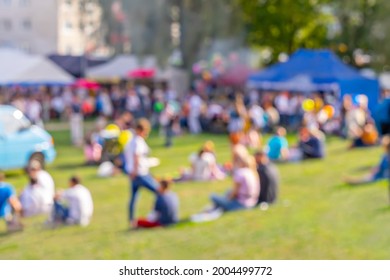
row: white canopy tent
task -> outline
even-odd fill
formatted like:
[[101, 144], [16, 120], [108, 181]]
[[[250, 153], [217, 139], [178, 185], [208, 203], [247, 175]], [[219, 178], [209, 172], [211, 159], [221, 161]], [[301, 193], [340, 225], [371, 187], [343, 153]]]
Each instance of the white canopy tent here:
[[48, 59], [42, 56], [34, 55], [30, 55], [14, 49], [0, 49], [0, 85], [65, 85], [70, 84], [74, 81], [73, 77]]
[[137, 57], [133, 55], [119, 55], [114, 58], [110, 61], [102, 65], [92, 67], [87, 70], [86, 75], [89, 78], [97, 80], [111, 80], [124, 79], [128, 78], [130, 72], [140, 68], [149, 68], [158, 69], [157, 60], [152, 56], [145, 57], [142, 61]]

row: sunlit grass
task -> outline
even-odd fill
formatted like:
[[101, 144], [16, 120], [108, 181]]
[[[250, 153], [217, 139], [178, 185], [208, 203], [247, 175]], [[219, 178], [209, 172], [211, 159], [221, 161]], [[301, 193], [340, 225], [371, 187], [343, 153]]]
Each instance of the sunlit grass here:
[[[335, 138], [328, 141], [327, 158], [323, 160], [279, 165], [282, 181], [279, 201], [267, 211], [253, 210], [228, 214], [216, 221], [200, 224], [185, 223], [170, 228], [145, 231], [128, 231], [127, 210], [129, 182], [125, 176], [103, 179], [96, 177], [96, 167], [83, 166], [83, 154], [80, 149], [69, 146], [69, 136], [67, 131], [52, 132], [55, 138], [58, 156], [54, 164], [48, 167], [56, 182], [57, 188], [66, 188], [68, 177], [74, 174], [80, 175], [85, 185], [91, 190], [95, 204], [94, 219], [88, 228], [65, 227], [52, 230], [43, 228], [44, 216], [25, 220], [26, 231], [12, 235], [2, 234], [0, 238], [0, 259], [7, 259], [389, 259], [390, 227], [390, 209], [387, 199], [387, 182], [382, 182], [360, 187], [348, 187], [341, 182], [345, 174], [359, 175], [358, 169], [376, 164], [381, 153], [380, 148], [346, 151], [347, 143]], [[155, 176], [176, 176], [180, 166], [187, 166], [189, 153], [197, 151], [205, 139], [211, 139], [215, 142], [219, 161], [224, 162], [231, 158], [226, 135], [185, 136], [175, 139], [174, 147], [167, 149], [163, 147], [164, 140], [153, 134], [150, 140], [153, 155], [161, 158], [161, 165], [153, 170]], [[199, 183], [182, 183], [175, 186], [181, 200], [180, 218], [186, 218], [206, 206], [211, 192], [223, 192], [231, 186], [231, 179], [221, 182]], [[138, 202], [137, 215], [146, 215], [153, 203], [153, 196], [143, 190]], [[22, 172], [11, 172], [9, 180], [20, 191], [27, 181]], [[0, 222], [0, 233], [5, 231], [5, 224]], [[293, 136], [289, 142], [295, 142]]]

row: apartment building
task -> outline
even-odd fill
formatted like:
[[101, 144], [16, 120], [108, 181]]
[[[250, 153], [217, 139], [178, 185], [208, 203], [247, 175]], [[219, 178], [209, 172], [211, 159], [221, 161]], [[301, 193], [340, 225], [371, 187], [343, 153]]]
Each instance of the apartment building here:
[[64, 54], [79, 55], [88, 52], [94, 52], [101, 46], [102, 42], [101, 25], [102, 9], [96, 0], [0, 0], [0, 46], [8, 46], [18, 48], [32, 53], [43, 54], [49, 54], [53, 53]]

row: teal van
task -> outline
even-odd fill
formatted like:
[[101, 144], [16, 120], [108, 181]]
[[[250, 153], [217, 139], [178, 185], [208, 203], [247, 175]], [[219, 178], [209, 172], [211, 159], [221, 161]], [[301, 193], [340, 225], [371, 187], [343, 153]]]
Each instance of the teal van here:
[[0, 170], [4, 170], [24, 168], [28, 165], [31, 160], [38, 160], [44, 167], [44, 164], [53, 162], [56, 156], [53, 139], [48, 132], [37, 126], [31, 124], [30, 122], [21, 111], [12, 106], [4, 105], [0, 105]]

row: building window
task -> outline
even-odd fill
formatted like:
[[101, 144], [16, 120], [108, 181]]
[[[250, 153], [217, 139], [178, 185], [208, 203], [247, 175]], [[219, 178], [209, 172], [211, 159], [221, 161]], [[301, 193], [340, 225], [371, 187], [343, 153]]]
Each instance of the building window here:
[[0, 21], [0, 26], [2, 30], [9, 31], [12, 29], [12, 24], [11, 20], [7, 19], [4, 19]]
[[24, 19], [21, 24], [23, 29], [26, 30], [31, 30], [32, 25], [31, 20], [27, 19]]

